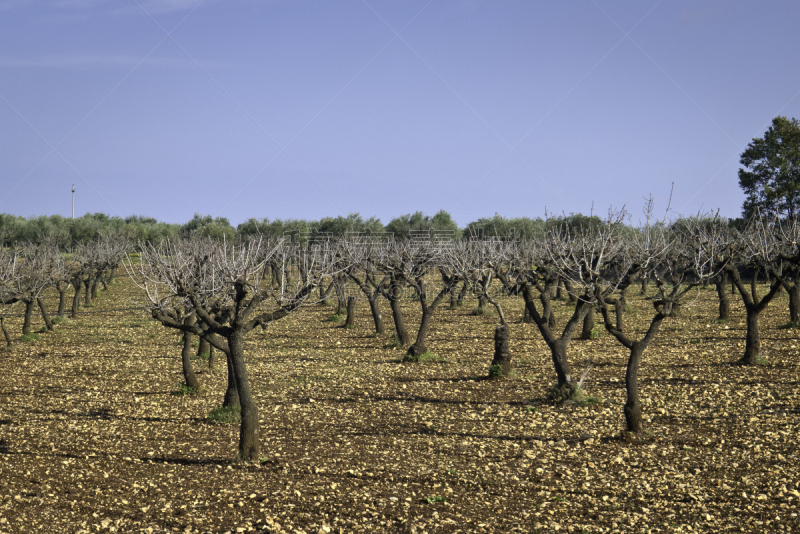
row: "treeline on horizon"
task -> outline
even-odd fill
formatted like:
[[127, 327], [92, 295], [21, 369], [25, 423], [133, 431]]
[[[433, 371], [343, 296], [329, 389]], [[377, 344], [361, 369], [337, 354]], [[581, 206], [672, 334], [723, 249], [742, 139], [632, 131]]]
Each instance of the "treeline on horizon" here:
[[232, 241], [260, 235], [268, 237], [290, 237], [300, 241], [326, 236], [340, 236], [350, 233], [360, 233], [375, 236], [391, 235], [398, 239], [406, 239], [414, 236], [433, 232], [439, 238], [468, 239], [495, 237], [530, 239], [542, 236], [547, 229], [560, 225], [589, 227], [602, 224], [604, 220], [595, 215], [572, 214], [542, 218], [506, 218], [497, 214], [490, 218], [480, 218], [460, 229], [447, 211], [441, 210], [431, 217], [420, 212], [398, 216], [385, 225], [376, 216], [365, 220], [358, 212], [346, 216], [326, 217], [319, 220], [251, 218], [235, 227], [226, 218], [196, 214], [188, 223], [176, 224], [161, 222], [154, 218], [136, 215], [123, 218], [99, 213], [89, 213], [74, 219], [57, 215], [28, 217], [0, 214], [0, 242], [5, 248], [27, 242], [55, 241], [63, 248], [91, 241], [103, 235], [125, 237], [134, 243], [143, 242], [159, 243], [164, 240], [196, 235]]

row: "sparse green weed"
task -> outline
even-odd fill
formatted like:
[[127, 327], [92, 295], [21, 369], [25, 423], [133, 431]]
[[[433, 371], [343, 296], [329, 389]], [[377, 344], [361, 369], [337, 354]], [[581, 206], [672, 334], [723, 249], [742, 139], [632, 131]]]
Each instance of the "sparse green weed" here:
[[213, 409], [208, 415], [209, 420], [217, 424], [231, 424], [238, 423], [241, 419], [241, 406], [236, 406], [228, 407], [220, 406]]

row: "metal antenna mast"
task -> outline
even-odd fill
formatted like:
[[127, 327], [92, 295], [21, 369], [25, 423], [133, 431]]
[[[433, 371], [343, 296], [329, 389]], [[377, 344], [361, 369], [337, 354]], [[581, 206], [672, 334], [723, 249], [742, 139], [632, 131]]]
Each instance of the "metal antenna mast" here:
[[74, 221], [74, 217], [75, 199], [75, 187], [73, 183], [72, 188], [72, 218]]

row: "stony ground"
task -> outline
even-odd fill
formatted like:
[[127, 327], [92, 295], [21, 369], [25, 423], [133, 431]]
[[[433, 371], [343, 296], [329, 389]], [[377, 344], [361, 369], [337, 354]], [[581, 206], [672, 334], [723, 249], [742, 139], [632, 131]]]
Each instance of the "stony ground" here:
[[[743, 351], [744, 323], [741, 305], [735, 303], [733, 321], [717, 324], [713, 291], [703, 290], [691, 309], [665, 323], [640, 372], [648, 433], [632, 439], [623, 432], [625, 352], [609, 335], [571, 343], [570, 358], [577, 374], [594, 361], [584, 387], [590, 399], [560, 407], [544, 401], [555, 377], [548, 353], [534, 325], [511, 323], [517, 379], [486, 380], [497, 315], [473, 316], [472, 305], [436, 311], [429, 347], [447, 362], [402, 364], [389, 336], [375, 337], [366, 305], [359, 307], [358, 329], [344, 329], [328, 320], [333, 308], [315, 305], [248, 337], [246, 350], [251, 381], [260, 407], [262, 460], [255, 466], [234, 463], [238, 426], [214, 423], [206, 416], [223, 400], [225, 362], [196, 361], [203, 392], [180, 396], [179, 338], [138, 310], [79, 316], [0, 356], [0, 532], [431, 532], [800, 532], [798, 431], [800, 419], [798, 330], [777, 328], [788, 321], [786, 296], [771, 304], [762, 323], [768, 365], [744, 368], [730, 365]], [[138, 298], [129, 281], [121, 278], [85, 312], [128, 307]], [[640, 330], [652, 308], [638, 297], [632, 299], [631, 324]], [[506, 314], [517, 319], [522, 313], [520, 300], [505, 300]], [[407, 322], [412, 330], [418, 317], [416, 302], [407, 302]], [[13, 332], [20, 335], [19, 319], [6, 320]], [[557, 305], [561, 325], [571, 310]]]

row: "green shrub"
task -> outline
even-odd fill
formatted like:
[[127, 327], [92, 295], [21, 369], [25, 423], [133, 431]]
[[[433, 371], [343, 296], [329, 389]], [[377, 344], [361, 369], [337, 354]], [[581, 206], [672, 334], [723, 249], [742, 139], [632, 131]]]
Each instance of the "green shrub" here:
[[184, 382], [180, 382], [176, 391], [172, 392], [172, 395], [181, 396], [198, 394], [200, 391], [200, 389], [194, 388], [188, 385]]
[[605, 330], [604, 326], [599, 324], [595, 324], [590, 332], [589, 338], [592, 339], [596, 339], [601, 338]]
[[38, 341], [39, 337], [37, 333], [29, 333], [31, 334], [26, 334], [22, 336], [21, 336], [20, 340], [24, 342], [29, 342]]
[[336, 322], [340, 321], [341, 317], [340, 316], [336, 314], [332, 314], [332, 315], [328, 317], [327, 321], [332, 322]]
[[208, 415], [209, 420], [217, 424], [231, 424], [238, 423], [241, 419], [241, 406], [226, 407], [224, 406], [219, 406], [211, 411]]

